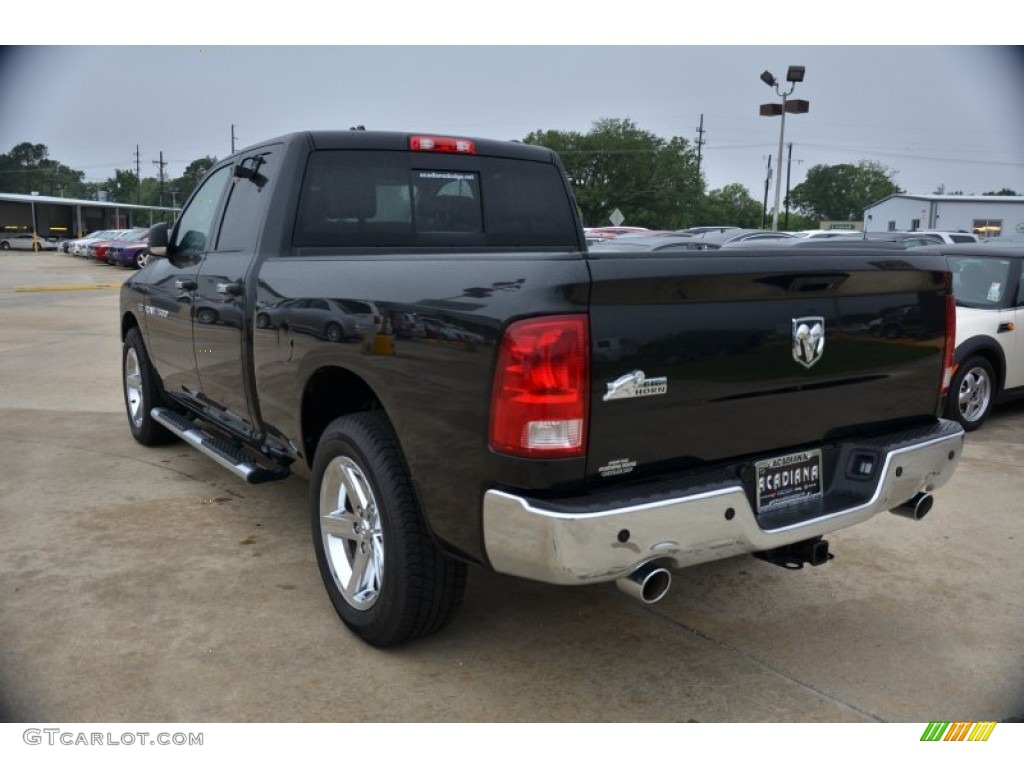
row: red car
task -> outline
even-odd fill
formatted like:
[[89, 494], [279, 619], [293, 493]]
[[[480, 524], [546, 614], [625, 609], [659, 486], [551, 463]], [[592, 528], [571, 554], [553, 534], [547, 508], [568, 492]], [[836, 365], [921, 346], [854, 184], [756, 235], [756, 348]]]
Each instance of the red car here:
[[108, 251], [111, 245], [115, 245], [125, 242], [134, 242], [148, 238], [148, 229], [137, 228], [129, 230], [123, 230], [109, 240], [98, 241], [88, 246], [88, 256], [91, 258], [101, 262], [106, 262]]

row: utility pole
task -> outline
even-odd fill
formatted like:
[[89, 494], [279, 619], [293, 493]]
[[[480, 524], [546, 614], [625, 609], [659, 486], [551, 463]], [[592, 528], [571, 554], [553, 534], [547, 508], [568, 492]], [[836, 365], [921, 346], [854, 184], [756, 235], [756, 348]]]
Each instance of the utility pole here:
[[767, 206], [769, 188], [772, 174], [771, 168], [772, 160], [772, 155], [768, 156], [767, 172], [764, 185], [764, 192], [761, 228], [764, 229], [766, 220]]
[[789, 224], [790, 196], [790, 181], [792, 157], [792, 141], [788, 145], [787, 173], [786, 182], [785, 213], [785, 219], [784, 228], [788, 230]]
[[700, 123], [697, 129], [698, 134], [697, 145], [697, 171], [698, 179], [700, 179], [701, 162], [702, 154], [702, 147], [705, 142], [703, 137], [705, 132], [703, 127], [704, 117], [703, 112], [700, 116]]
[[231, 123], [231, 154], [234, 154], [236, 150], [236, 146], [235, 125]]
[[140, 148], [137, 143], [135, 152], [137, 179], [137, 204], [141, 204], [141, 163]]
[[159, 204], [162, 208], [164, 204], [164, 168], [167, 164], [164, 160], [162, 151], [160, 151], [160, 158], [158, 162], [157, 160], [151, 161], [159, 166]]

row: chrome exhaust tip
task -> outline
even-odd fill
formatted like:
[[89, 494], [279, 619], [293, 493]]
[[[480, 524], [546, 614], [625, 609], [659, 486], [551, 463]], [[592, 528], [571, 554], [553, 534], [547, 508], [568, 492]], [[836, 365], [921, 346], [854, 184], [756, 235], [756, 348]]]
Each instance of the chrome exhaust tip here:
[[663, 598], [668, 591], [671, 584], [671, 573], [665, 568], [651, 562], [638, 567], [627, 576], [616, 580], [617, 587], [627, 594], [645, 604], [652, 604]]
[[932, 508], [933, 502], [933, 498], [930, 493], [920, 492], [911, 499], [890, 511], [894, 514], [900, 516], [915, 520], [920, 520], [924, 518]]

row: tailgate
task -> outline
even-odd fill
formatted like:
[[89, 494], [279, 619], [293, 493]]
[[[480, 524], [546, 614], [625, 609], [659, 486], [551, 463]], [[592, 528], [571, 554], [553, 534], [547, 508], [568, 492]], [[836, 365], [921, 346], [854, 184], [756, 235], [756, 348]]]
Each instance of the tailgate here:
[[728, 458], [783, 453], [830, 440], [934, 419], [938, 409], [945, 326], [946, 265], [940, 257], [927, 254], [852, 252], [744, 251], [741, 255], [701, 252], [663, 257], [640, 253], [588, 257], [593, 279], [591, 307], [592, 383], [587, 475], [606, 477], [672, 469]]

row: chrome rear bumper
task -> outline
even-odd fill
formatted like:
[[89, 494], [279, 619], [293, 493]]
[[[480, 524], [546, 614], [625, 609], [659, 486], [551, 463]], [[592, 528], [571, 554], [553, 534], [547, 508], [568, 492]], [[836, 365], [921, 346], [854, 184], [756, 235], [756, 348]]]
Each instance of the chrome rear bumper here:
[[767, 530], [761, 526], [745, 490], [737, 480], [715, 488], [659, 501], [576, 513], [556, 510], [557, 505], [497, 490], [486, 491], [483, 502], [484, 541], [490, 564], [498, 572], [555, 584], [581, 584], [615, 580], [628, 574], [641, 564], [654, 561], [677, 568], [753, 552], [763, 551], [827, 534], [862, 522], [881, 512], [895, 509], [922, 492], [929, 492], [948, 482], [960, 460], [964, 436], [963, 430], [949, 422], [940, 422], [934, 433], [909, 444], [900, 440], [897, 447], [882, 451], [883, 460], [872, 492], [865, 501], [788, 526]]

